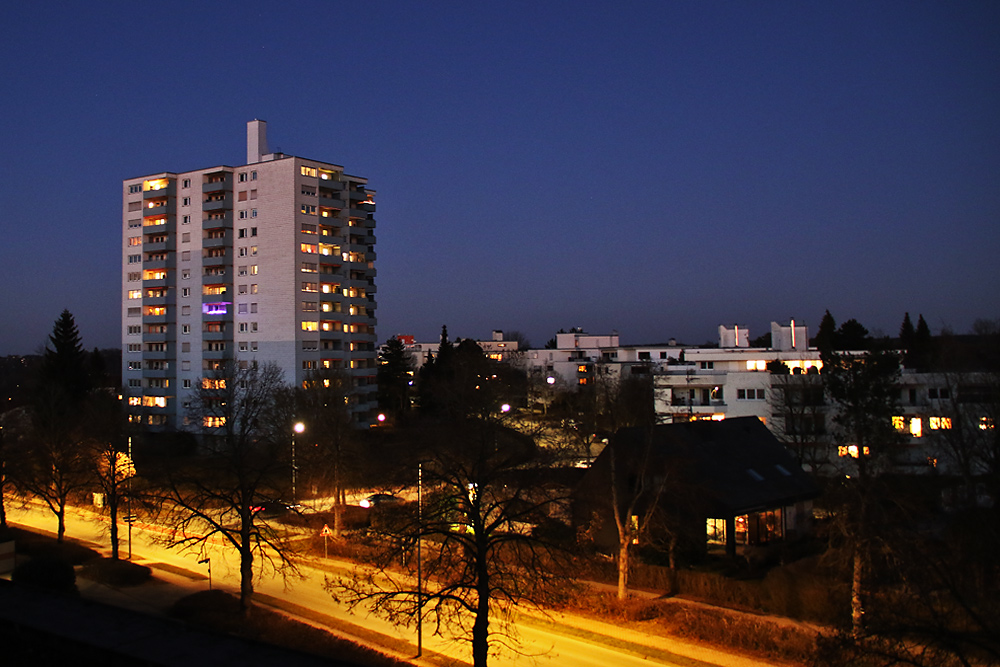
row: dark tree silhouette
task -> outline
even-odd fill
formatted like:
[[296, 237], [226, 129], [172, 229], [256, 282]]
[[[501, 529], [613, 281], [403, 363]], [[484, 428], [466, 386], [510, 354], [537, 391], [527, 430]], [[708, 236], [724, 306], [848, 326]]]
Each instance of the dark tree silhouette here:
[[[400, 508], [393, 516], [385, 516], [376, 528], [378, 555], [376, 568], [358, 567], [352, 576], [327, 581], [327, 588], [335, 597], [353, 605], [366, 604], [394, 622], [413, 623], [422, 613], [432, 616], [436, 633], [446, 633], [471, 642], [474, 666], [486, 666], [491, 646], [501, 636], [511, 639], [504, 622], [516, 604], [542, 605], [568, 592], [568, 572], [562, 551], [532, 531], [531, 526], [546, 521], [550, 508], [561, 499], [541, 482], [547, 463], [529, 440], [503, 427], [500, 412], [491, 417], [452, 421], [428, 438], [435, 443], [423, 452], [423, 488], [428, 491], [421, 510]], [[423, 585], [416, 579], [418, 542], [422, 544], [420, 563]], [[399, 572], [400, 553], [406, 556]], [[493, 628], [500, 618], [499, 633]]]
[[392, 337], [382, 347], [379, 352], [377, 375], [379, 407], [390, 417], [398, 419], [409, 413], [411, 386], [414, 380], [413, 361], [403, 342], [396, 337]]
[[280, 490], [286, 489], [291, 416], [280, 408], [276, 398], [287, 392], [281, 369], [273, 364], [243, 367], [236, 361], [230, 361], [204, 378], [192, 403], [190, 420], [201, 426], [205, 455], [171, 461], [148, 500], [159, 507], [161, 520], [172, 529], [165, 541], [172, 547], [198, 549], [203, 554], [209, 539], [220, 539], [240, 555], [240, 606], [245, 612], [253, 602], [255, 568], [270, 567], [283, 574], [293, 569], [291, 550], [282, 532], [270, 522], [266, 512], [255, 511], [261, 502], [275, 497]]

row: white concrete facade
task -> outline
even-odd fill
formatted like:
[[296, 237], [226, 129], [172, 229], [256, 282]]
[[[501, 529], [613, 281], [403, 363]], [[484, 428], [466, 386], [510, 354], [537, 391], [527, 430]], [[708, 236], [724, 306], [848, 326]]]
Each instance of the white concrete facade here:
[[180, 173], [164, 172], [123, 181], [122, 343], [123, 347], [123, 382], [128, 393], [130, 418], [148, 427], [177, 430], [187, 427], [189, 403], [203, 375], [229, 359], [242, 364], [278, 363], [288, 383], [299, 386], [311, 371], [324, 368], [341, 369], [353, 378], [352, 412], [358, 425], [370, 424], [375, 415], [375, 193], [364, 178], [347, 175], [341, 166], [267, 151], [266, 123], [256, 120], [248, 123], [247, 164], [234, 167], [226, 165]]

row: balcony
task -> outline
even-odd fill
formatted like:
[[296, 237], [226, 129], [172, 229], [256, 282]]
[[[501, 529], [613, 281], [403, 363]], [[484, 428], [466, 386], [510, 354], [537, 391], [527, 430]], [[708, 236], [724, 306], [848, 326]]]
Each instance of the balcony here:
[[204, 248], [208, 249], [221, 248], [226, 247], [230, 239], [223, 237], [221, 238], [204, 238], [202, 244]]
[[204, 360], [217, 361], [228, 360], [233, 358], [233, 353], [231, 349], [219, 350], [206, 350], [202, 350], [202, 355]]
[[142, 343], [156, 343], [172, 341], [173, 340], [173, 336], [169, 328], [167, 333], [152, 333], [144, 332], [142, 335]]
[[202, 274], [202, 285], [212, 285], [224, 283], [231, 286], [232, 283], [230, 282], [232, 274], [231, 267], [221, 267], [227, 269], [221, 274]]
[[172, 269], [175, 265], [173, 253], [167, 255], [167, 257], [162, 259], [149, 259], [143, 261], [143, 270], [168, 269]]
[[202, 304], [212, 303], [229, 302], [232, 294], [232, 289], [230, 286], [226, 286], [223, 292], [212, 294], [202, 294]]
[[144, 350], [143, 355], [143, 360], [164, 361], [168, 359], [172, 356], [172, 352], [169, 348], [171, 347], [167, 345], [167, 349], [160, 351], [156, 351]]
[[226, 228], [231, 229], [233, 225], [233, 215], [231, 211], [227, 211], [225, 212], [216, 212], [206, 217], [203, 221], [202, 228], [206, 230], [209, 229], [215, 229]]
[[167, 216], [173, 214], [175, 210], [175, 204], [173, 199], [160, 201], [152, 201], [143, 207], [142, 212], [144, 218]]
[[173, 297], [168, 295], [157, 297], [144, 296], [143, 301], [143, 306], [160, 306], [173, 305], [174, 301]]
[[[211, 251], [214, 256], [203, 256], [202, 261], [203, 266], [209, 266], [232, 265], [232, 248], [228, 247], [223, 248], [215, 248]], [[223, 252], [219, 254], [221, 250]]]
[[143, 325], [158, 324], [168, 324], [169, 319], [167, 314], [159, 315], [149, 315], [143, 314], [142, 319]]
[[161, 369], [150, 369], [144, 367], [142, 370], [142, 377], [153, 379], [172, 378], [174, 373], [169, 368]]
[[160, 241], [158, 242], [144, 242], [142, 247], [144, 252], [165, 252], [169, 249], [167, 241]]
[[224, 329], [221, 331], [202, 331], [202, 339], [205, 341], [225, 341], [231, 339], [231, 332]]
[[155, 190], [152, 189], [143, 191], [143, 199], [145, 200], [169, 197], [173, 197], [175, 195], [176, 185], [174, 181], [170, 181], [166, 186]]
[[202, 189], [203, 193], [218, 192], [224, 190], [231, 190], [233, 183], [233, 174], [229, 172], [211, 174], [207, 176], [209, 180], [203, 184]]
[[213, 194], [210, 199], [206, 199], [203, 203], [203, 211], [221, 211], [233, 208], [232, 207], [232, 196], [230, 192], [226, 192], [223, 194]]
[[357, 189], [353, 189], [348, 192], [349, 197], [350, 201], [354, 202], [359, 201], [364, 201], [368, 199], [369, 195], [362, 186]]

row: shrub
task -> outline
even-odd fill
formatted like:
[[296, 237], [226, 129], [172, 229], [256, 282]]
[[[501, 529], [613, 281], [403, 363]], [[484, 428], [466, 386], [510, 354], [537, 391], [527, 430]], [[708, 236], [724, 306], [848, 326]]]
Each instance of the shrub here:
[[102, 559], [89, 561], [81, 570], [81, 576], [96, 582], [110, 586], [119, 587], [137, 586], [151, 579], [151, 569], [146, 566], [122, 560]]
[[72, 565], [64, 560], [48, 556], [40, 556], [27, 561], [17, 566], [12, 573], [12, 581], [18, 583], [32, 586], [53, 592], [68, 594], [77, 594], [75, 570]]

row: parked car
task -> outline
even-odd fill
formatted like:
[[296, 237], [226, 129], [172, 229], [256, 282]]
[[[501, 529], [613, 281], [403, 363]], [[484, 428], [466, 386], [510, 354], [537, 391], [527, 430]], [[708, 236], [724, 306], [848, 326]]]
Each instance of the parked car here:
[[359, 503], [359, 505], [364, 508], [371, 508], [383, 505], [393, 504], [402, 502], [400, 498], [394, 495], [386, 493], [375, 493], [363, 499]]

